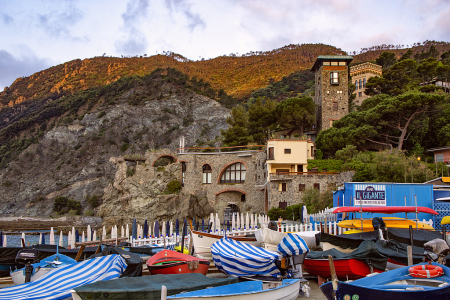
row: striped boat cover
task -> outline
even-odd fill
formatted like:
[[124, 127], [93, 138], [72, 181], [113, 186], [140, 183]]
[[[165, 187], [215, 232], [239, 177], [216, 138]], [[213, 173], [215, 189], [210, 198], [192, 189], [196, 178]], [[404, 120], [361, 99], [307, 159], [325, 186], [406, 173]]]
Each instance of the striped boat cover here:
[[294, 234], [288, 233], [278, 245], [276, 250], [284, 256], [290, 256], [303, 254], [309, 252], [309, 249], [305, 241], [299, 236]]
[[273, 252], [225, 237], [214, 243], [211, 247], [211, 251], [215, 265], [218, 269], [232, 276], [240, 276], [271, 275], [275, 277], [280, 273], [275, 264], [275, 260], [279, 258], [279, 253]]
[[119, 255], [111, 255], [92, 259], [58, 268], [53, 271], [49, 272], [35, 281], [11, 287], [0, 289], [0, 299], [10, 300], [17, 299], [65, 299], [71, 297], [70, 290], [76, 287], [98, 281], [117, 279], [123, 273], [127, 266], [124, 259]]

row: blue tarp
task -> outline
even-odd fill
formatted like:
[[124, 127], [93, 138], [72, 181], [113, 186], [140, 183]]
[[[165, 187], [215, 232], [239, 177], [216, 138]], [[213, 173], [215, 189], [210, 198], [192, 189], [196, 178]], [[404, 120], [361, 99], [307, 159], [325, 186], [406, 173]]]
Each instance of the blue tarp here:
[[283, 239], [277, 247], [277, 251], [283, 255], [284, 256], [290, 256], [303, 254], [309, 252], [309, 249], [304, 240], [299, 236], [294, 234], [288, 233], [286, 237], [283, 238]]
[[119, 255], [108, 256], [96, 258], [58, 268], [53, 271], [49, 272], [35, 281], [11, 287], [0, 289], [0, 299], [10, 300], [15, 299], [65, 299], [71, 297], [70, 290], [76, 287], [94, 282], [107, 280], [116, 279], [122, 274], [127, 266], [124, 259]]
[[215, 265], [219, 269], [232, 276], [253, 276], [257, 275], [276, 276], [280, 273], [275, 264], [275, 260], [279, 258], [279, 254], [275, 252], [270, 251], [244, 243], [225, 237], [214, 243], [211, 247], [211, 251]]

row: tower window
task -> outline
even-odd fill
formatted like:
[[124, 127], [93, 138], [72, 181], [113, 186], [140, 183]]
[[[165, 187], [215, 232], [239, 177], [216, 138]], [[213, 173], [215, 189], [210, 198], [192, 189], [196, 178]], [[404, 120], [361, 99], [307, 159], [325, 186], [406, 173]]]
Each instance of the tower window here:
[[358, 89], [358, 82], [359, 81], [355, 80], [355, 89]]
[[366, 79], [364, 77], [363, 82], [363, 88], [365, 88], [366, 83]]
[[340, 73], [336, 72], [331, 72], [330, 75], [330, 84], [339, 84], [339, 79], [338, 74]]
[[362, 97], [362, 92], [359, 92], [358, 95], [360, 97]]
[[332, 109], [333, 111], [337, 111], [338, 109], [338, 103], [337, 102], [333, 102]]
[[362, 81], [360, 78], [359, 83], [359, 89], [362, 89]]

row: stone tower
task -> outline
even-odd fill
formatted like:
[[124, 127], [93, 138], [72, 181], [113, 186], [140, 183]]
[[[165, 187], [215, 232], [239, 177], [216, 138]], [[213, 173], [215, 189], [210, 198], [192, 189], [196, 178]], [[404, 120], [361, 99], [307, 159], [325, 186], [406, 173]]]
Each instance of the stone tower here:
[[356, 88], [355, 90], [356, 96], [354, 104], [359, 106], [365, 99], [371, 97], [364, 94], [365, 86], [369, 78], [375, 76], [382, 76], [382, 66], [368, 62], [364, 62], [366, 63], [359, 64], [355, 66], [350, 67], [350, 74], [352, 82], [355, 84]]
[[351, 56], [325, 55], [320, 55], [316, 60], [311, 70], [311, 71], [315, 73], [315, 95], [314, 99], [316, 106], [316, 132], [318, 133], [331, 127], [334, 121], [339, 119], [348, 113], [348, 66], [353, 59]]

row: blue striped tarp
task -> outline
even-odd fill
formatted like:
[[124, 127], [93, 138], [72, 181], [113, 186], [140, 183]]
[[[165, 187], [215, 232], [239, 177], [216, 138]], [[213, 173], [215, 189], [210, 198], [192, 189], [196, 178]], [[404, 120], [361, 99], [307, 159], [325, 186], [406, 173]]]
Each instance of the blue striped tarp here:
[[65, 299], [71, 297], [70, 290], [76, 287], [98, 281], [117, 279], [123, 273], [127, 266], [124, 259], [119, 255], [111, 255], [92, 259], [58, 268], [46, 274], [35, 281], [11, 287], [0, 289], [0, 300], [31, 299]]
[[275, 260], [279, 258], [279, 253], [273, 252], [225, 237], [214, 243], [211, 247], [211, 251], [215, 265], [218, 269], [232, 276], [253, 276], [257, 275], [274, 276], [281, 274], [275, 264]]
[[303, 254], [309, 252], [309, 249], [305, 241], [299, 236], [294, 234], [288, 233], [278, 245], [276, 250], [284, 256], [290, 256]]

